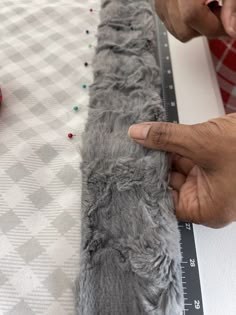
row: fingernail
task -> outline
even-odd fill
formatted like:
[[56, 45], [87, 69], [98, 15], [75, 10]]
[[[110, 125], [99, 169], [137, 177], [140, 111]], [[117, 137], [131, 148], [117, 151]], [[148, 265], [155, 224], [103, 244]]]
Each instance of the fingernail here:
[[151, 125], [139, 124], [135, 125], [133, 125], [129, 128], [128, 135], [132, 138], [138, 140], [145, 140], [147, 137], [149, 131], [151, 127]]
[[231, 15], [230, 23], [230, 27], [234, 37], [236, 37], [236, 17], [234, 14], [232, 17]]

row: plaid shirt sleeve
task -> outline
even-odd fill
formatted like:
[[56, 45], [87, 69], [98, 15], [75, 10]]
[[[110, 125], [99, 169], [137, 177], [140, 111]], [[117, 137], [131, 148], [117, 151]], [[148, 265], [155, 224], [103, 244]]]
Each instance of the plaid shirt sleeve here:
[[217, 74], [219, 84], [224, 104], [226, 113], [231, 113], [236, 112], [236, 40], [222, 40], [216, 39], [218, 40], [210, 40], [209, 43], [215, 66]]

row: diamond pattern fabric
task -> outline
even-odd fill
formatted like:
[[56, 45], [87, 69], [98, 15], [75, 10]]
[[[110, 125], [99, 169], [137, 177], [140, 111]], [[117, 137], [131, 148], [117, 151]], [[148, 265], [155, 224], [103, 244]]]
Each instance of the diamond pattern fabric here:
[[[0, 315], [73, 315], [75, 311], [75, 280], [78, 273], [79, 257], [81, 178], [79, 167], [81, 159], [80, 154], [81, 135], [87, 119], [88, 88], [92, 80], [92, 69], [91, 64], [96, 43], [96, 33], [99, 20], [98, 10], [100, 6], [100, 1], [90, 0], [33, 0], [1, 0], [0, 7], [0, 83], [3, 95], [3, 100], [0, 110]], [[71, 139], [67, 137], [69, 132], [77, 135]], [[73, 110], [73, 106], [79, 106], [79, 111]], [[90, 13], [90, 7], [95, 10]]]

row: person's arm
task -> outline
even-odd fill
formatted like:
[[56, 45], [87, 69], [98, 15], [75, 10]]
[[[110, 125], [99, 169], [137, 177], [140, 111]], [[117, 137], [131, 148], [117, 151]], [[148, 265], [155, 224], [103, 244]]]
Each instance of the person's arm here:
[[149, 148], [172, 152], [173, 168], [170, 180], [170, 185], [173, 189], [173, 194], [177, 218], [184, 221], [197, 223], [217, 228], [228, 224], [236, 220], [236, 114], [232, 114], [203, 123], [190, 126], [167, 123], [155, 123], [149, 122], [131, 126], [129, 130], [129, 136], [140, 144]]

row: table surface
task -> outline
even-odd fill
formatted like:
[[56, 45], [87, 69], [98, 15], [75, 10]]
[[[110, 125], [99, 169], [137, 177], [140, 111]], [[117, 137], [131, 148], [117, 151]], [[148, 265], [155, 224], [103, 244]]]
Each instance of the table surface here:
[[[214, 117], [224, 115], [224, 110], [210, 53], [206, 39], [202, 38], [195, 39], [186, 44], [182, 44], [169, 35], [170, 46], [178, 107], [179, 115], [181, 123], [190, 124], [202, 122]], [[216, 230], [200, 226], [195, 225], [194, 230], [197, 252], [202, 292], [205, 315], [236, 315], [236, 254], [236, 224], [232, 224], [225, 228]]]

